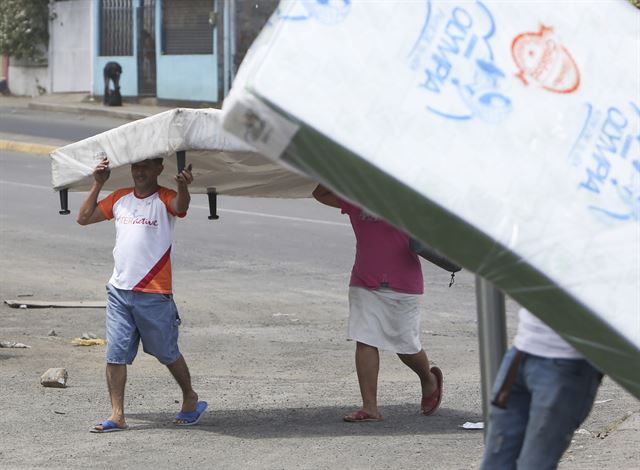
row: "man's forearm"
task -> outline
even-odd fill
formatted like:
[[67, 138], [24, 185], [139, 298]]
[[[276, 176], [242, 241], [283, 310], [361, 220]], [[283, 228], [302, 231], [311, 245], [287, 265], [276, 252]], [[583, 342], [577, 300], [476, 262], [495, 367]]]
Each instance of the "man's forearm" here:
[[177, 193], [175, 200], [175, 211], [180, 214], [180, 213], [184, 213], [188, 210], [191, 198], [190, 194], [188, 190], [187, 184], [182, 183], [178, 184]]
[[98, 204], [98, 197], [101, 190], [103, 186], [103, 184], [96, 181], [95, 180], [85, 200], [82, 204], [79, 210], [77, 221], [80, 225], [85, 225], [89, 223], [93, 214], [97, 208]]

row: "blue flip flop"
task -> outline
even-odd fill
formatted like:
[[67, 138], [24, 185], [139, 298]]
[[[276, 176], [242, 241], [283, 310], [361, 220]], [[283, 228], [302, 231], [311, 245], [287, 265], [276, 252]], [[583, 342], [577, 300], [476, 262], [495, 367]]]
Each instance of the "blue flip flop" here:
[[175, 421], [181, 420], [186, 422], [180, 423], [175, 422], [175, 425], [180, 426], [189, 426], [197, 424], [201, 418], [208, 405], [206, 401], [199, 401], [196, 406], [196, 410], [189, 412], [181, 412], [176, 415]]
[[123, 428], [118, 426], [114, 421], [108, 420], [104, 420], [103, 422], [96, 425], [97, 427], [98, 425], [102, 426], [102, 429], [98, 429], [94, 428], [89, 431], [95, 433], [104, 433], [122, 431], [128, 430], [128, 425]]

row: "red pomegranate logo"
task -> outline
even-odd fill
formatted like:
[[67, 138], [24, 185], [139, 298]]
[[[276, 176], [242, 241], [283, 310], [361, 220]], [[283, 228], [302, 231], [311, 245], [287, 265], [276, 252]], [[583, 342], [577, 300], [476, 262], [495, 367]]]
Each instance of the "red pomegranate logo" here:
[[523, 33], [515, 37], [512, 43], [512, 56], [519, 70], [516, 76], [522, 80], [524, 84], [528, 85], [530, 81], [536, 83], [548, 91], [559, 93], [570, 93], [576, 90], [580, 83], [580, 76], [578, 68], [571, 55], [566, 48], [557, 42], [552, 33], [552, 28], [541, 25], [540, 31]]

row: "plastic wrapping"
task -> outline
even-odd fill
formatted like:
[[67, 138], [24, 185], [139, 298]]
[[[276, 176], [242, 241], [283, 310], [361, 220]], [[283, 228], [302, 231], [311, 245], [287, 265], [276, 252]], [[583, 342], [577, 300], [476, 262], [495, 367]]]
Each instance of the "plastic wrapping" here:
[[176, 152], [186, 150], [186, 161], [193, 164], [194, 183], [190, 187], [191, 193], [206, 193], [208, 188], [215, 188], [217, 194], [265, 197], [309, 197], [314, 186], [312, 182], [287, 170], [258, 153], [254, 148], [223, 130], [220, 121], [221, 110], [213, 109], [200, 110], [186, 109], [176, 109], [130, 123], [58, 149], [51, 153], [52, 163], [52, 183], [55, 190], [66, 188], [73, 191], [89, 190], [93, 181], [92, 172], [103, 155], [108, 156], [112, 173], [104, 189], [111, 190], [132, 185], [130, 164], [150, 158], [165, 157], [165, 169], [159, 180], [160, 184], [171, 188], [176, 185], [172, 180], [177, 172]]
[[283, 1], [251, 49], [223, 109], [223, 127], [285, 166], [316, 179], [346, 198], [383, 217], [491, 282], [538, 316], [625, 388], [640, 398], [640, 81], [640, 12], [626, 1], [576, 2], [425, 1], [419, 2], [315, 2]]

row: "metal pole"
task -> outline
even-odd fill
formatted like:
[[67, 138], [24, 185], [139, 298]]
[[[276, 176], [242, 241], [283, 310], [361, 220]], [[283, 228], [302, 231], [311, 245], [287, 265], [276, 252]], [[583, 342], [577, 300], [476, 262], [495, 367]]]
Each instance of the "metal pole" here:
[[182, 150], [184, 151], [177, 151], [176, 153], [177, 165], [177, 169], [179, 175], [185, 168], [186, 164], [186, 151]]
[[504, 294], [488, 281], [476, 274], [476, 290], [479, 346], [482, 396], [485, 437], [489, 426], [489, 415], [491, 404], [491, 391], [501, 362], [507, 347], [505, 307], [505, 301]]
[[207, 188], [207, 194], [208, 198], [210, 215], [208, 217], [209, 220], [216, 220], [220, 218], [217, 214], [217, 193], [216, 188]]
[[224, 78], [224, 97], [228, 95], [231, 86], [231, 82], [233, 63], [233, 59], [231, 51], [231, 39], [235, 34], [235, 30], [236, 26], [232, 20], [234, 16], [235, 4], [235, 0], [225, 0], [224, 9], [224, 14], [223, 18], [224, 22], [224, 45], [223, 43], [225, 73]]
[[[89, 2], [89, 44], [90, 66], [90, 101], [94, 101], [94, 91], [95, 79], [94, 75], [95, 67], [95, 50], [97, 46], [96, 41], [95, 35], [95, 31], [96, 15], [94, 10], [95, 6], [95, 2]], [[53, 86], [51, 91], [53, 92]]]
[[66, 188], [64, 189], [59, 190], [59, 194], [61, 209], [59, 212], [60, 215], [67, 215], [71, 213], [68, 209], [68, 189]]

